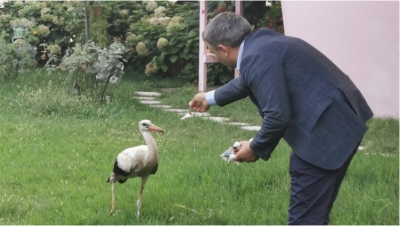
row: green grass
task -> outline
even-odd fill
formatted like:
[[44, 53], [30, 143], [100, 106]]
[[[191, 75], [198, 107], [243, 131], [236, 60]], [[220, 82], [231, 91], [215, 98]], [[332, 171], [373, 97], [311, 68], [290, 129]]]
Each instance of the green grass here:
[[[109, 93], [114, 99], [108, 106], [99, 106], [86, 102], [82, 105], [67, 97], [61, 87], [60, 75], [40, 75], [28, 74], [0, 85], [0, 173], [0, 224], [176, 224], [286, 224], [290, 182], [288, 167], [290, 148], [283, 140], [267, 163], [261, 160], [252, 164], [227, 164], [218, 156], [231, 145], [233, 141], [251, 138], [256, 132], [242, 130], [236, 127], [196, 118], [181, 121], [179, 115], [142, 105], [133, 96], [135, 91], [158, 91], [163, 94], [159, 99], [165, 104], [169, 104], [177, 108], [187, 108], [188, 102], [197, 91], [194, 86], [178, 81], [148, 79], [138, 75], [126, 76], [124, 82], [117, 86], [110, 87]], [[346, 176], [331, 215], [331, 224], [399, 224], [399, 164], [398, 153], [399, 121], [394, 119], [373, 119], [368, 123], [370, 128], [362, 144], [367, 149], [357, 153]], [[166, 130], [164, 134], [152, 134], [159, 145], [160, 163], [157, 173], [149, 178], [143, 196], [140, 220], [135, 219], [136, 201], [140, 186], [140, 179], [130, 179], [124, 184], [116, 184], [116, 215], [108, 216], [111, 205], [111, 187], [105, 182], [111, 172], [116, 155], [125, 148], [142, 144], [143, 140], [138, 131], [137, 122], [145, 118]], [[214, 107], [209, 110], [212, 115], [225, 116], [238, 121], [247, 122], [257, 125], [261, 122], [256, 109], [247, 98], [222, 108]], [[169, 87], [178, 87], [173, 91], [162, 91]], [[381, 156], [380, 153], [390, 153], [390, 157]], [[38, 94], [39, 87], [43, 93]]]

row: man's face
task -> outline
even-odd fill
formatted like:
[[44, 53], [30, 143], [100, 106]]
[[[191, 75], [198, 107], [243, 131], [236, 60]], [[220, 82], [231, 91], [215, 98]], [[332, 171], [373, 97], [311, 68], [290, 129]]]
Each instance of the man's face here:
[[236, 64], [235, 60], [232, 60], [232, 57], [231, 48], [223, 45], [218, 45], [218, 49], [213, 48], [212, 46], [207, 43], [209, 53], [213, 54], [214, 58], [219, 62], [226, 66], [230, 67], [231, 68], [236, 68]]

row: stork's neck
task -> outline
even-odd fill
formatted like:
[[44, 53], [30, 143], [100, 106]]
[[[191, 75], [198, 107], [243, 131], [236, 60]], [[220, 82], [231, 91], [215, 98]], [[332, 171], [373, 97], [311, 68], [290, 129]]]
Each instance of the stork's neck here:
[[156, 143], [153, 137], [152, 136], [149, 131], [143, 131], [142, 134], [146, 143], [147, 147], [148, 145], [148, 150], [150, 155], [158, 156], [158, 148]]

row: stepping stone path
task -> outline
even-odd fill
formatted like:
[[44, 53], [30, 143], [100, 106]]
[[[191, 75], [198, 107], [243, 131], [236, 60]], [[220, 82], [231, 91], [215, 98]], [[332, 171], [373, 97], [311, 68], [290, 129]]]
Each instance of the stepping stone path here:
[[234, 122], [229, 122], [225, 124], [231, 125], [244, 126], [249, 126], [249, 124], [248, 123]]
[[148, 106], [159, 108], [164, 108], [165, 109], [172, 108], [172, 106], [166, 105], [150, 105]]
[[[140, 100], [140, 103], [149, 105], [150, 106], [156, 108], [160, 108], [167, 112], [173, 112], [178, 114], [179, 115], [185, 115], [187, 114], [189, 110], [187, 109], [176, 109], [171, 107], [173, 106], [166, 105], [162, 105], [161, 101], [156, 100], [156, 96], [157, 97], [161, 96], [161, 94], [156, 92], [149, 92], [142, 91], [138, 92], [134, 92], [138, 95], [132, 98], [134, 98]], [[203, 117], [203, 119], [223, 123], [223, 124], [239, 126], [243, 129], [246, 130], [258, 131], [261, 127], [259, 126], [253, 126], [248, 123], [238, 122], [230, 122], [228, 118], [215, 116], [211, 116], [209, 113], [191, 112], [193, 115], [193, 117]]]
[[160, 96], [162, 94], [155, 92], [146, 92], [140, 91], [142, 92], [135, 92], [137, 95], [142, 96], [154, 96], [152, 97], [156, 96]]
[[147, 104], [151, 104], [149, 105], [154, 104], [161, 104], [161, 102], [159, 101], [147, 100], [143, 100], [139, 102], [142, 102], [140, 103]]
[[152, 97], [143, 97], [139, 96], [141, 97], [133, 97], [140, 100], [153, 100], [156, 98]]
[[218, 122], [224, 122], [229, 121], [229, 118], [221, 117], [204, 117], [204, 119], [206, 119]]
[[173, 112], [180, 113], [184, 113], [188, 112], [188, 109], [184, 110], [186, 109], [165, 109], [165, 111]]
[[[141, 91], [139, 92], [135, 92], [138, 96], [132, 98], [139, 99], [141, 104], [147, 104], [152, 107], [156, 108], [160, 108], [168, 112], [174, 112], [180, 115], [184, 115], [188, 113], [189, 109], [175, 109], [168, 105], [162, 105], [160, 101], [155, 100], [155, 98], [161, 96], [161, 94], [156, 92], [147, 92]], [[253, 131], [257, 131], [262, 128], [259, 126], [253, 126], [248, 123], [238, 122], [229, 122], [229, 118], [213, 116], [212, 117], [209, 113], [191, 112], [194, 117], [202, 117], [205, 119], [223, 123], [223, 124], [240, 126], [241, 129]], [[385, 157], [395, 156], [393, 154], [385, 153], [379, 153]], [[358, 150], [362, 151], [366, 149], [365, 147], [359, 146]], [[370, 153], [365, 152], [366, 156]]]
[[262, 128], [259, 126], [242, 126], [241, 128], [245, 130], [256, 131], [260, 130]]

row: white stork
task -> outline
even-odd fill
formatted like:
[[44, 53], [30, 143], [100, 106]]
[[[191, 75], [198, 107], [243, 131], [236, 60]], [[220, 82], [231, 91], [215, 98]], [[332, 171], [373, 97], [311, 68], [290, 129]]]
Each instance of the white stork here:
[[151, 123], [151, 120], [143, 120], [139, 122], [139, 129], [145, 141], [146, 145], [142, 145], [134, 147], [128, 148], [119, 153], [115, 161], [113, 171], [107, 181], [111, 183], [112, 189], [112, 204], [111, 209], [109, 213], [111, 215], [114, 210], [114, 183], [117, 181], [122, 184], [129, 178], [142, 177], [140, 192], [137, 202], [137, 217], [139, 218], [140, 213], [141, 201], [144, 186], [150, 174], [155, 174], [157, 170], [158, 166], [158, 150], [157, 145], [153, 137], [151, 136], [150, 131], [164, 132], [164, 130]]

